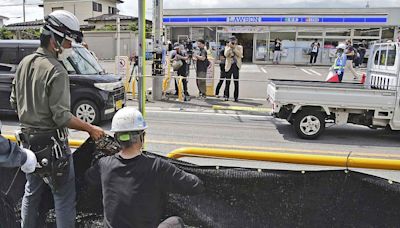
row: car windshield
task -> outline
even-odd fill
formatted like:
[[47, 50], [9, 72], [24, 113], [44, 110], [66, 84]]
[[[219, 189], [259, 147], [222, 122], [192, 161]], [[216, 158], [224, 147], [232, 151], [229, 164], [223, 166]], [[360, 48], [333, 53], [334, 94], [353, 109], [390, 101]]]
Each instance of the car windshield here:
[[74, 71], [80, 74], [92, 75], [101, 73], [103, 70], [102, 68], [96, 60], [85, 47], [74, 47], [73, 50], [74, 50], [72, 54], [68, 59], [69, 60], [64, 60], [64, 65], [66, 66], [71, 65], [74, 69]]

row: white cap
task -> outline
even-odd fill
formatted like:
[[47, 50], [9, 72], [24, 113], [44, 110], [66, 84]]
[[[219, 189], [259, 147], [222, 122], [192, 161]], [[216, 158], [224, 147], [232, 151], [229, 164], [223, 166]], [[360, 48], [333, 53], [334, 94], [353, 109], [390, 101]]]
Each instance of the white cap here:
[[346, 49], [347, 48], [346, 44], [342, 43], [341, 43], [335, 48], [340, 49]]

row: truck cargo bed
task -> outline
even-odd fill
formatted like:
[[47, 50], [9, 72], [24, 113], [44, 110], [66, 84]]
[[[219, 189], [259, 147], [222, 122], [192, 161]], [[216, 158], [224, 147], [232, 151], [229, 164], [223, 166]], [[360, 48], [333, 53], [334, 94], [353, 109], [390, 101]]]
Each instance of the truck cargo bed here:
[[288, 104], [314, 106], [323, 106], [333, 108], [372, 109], [390, 110], [394, 109], [396, 100], [396, 91], [386, 90], [370, 89], [361, 84], [347, 83], [334, 83], [310, 81], [278, 80], [270, 80], [267, 91], [268, 97], [272, 102], [281, 104], [282, 105]]

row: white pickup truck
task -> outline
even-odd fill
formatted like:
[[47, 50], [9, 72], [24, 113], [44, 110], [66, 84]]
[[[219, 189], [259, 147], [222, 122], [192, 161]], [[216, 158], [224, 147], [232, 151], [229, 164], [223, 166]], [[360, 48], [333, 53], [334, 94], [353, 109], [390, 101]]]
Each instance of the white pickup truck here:
[[[293, 126], [295, 131], [300, 138], [309, 139], [315, 139], [322, 134], [327, 123], [333, 123], [339, 125], [349, 123], [367, 126], [371, 128], [382, 128], [389, 127], [393, 130], [400, 130], [400, 43], [386, 43], [374, 44], [371, 49], [366, 76], [366, 80], [364, 84], [347, 83], [335, 83], [308, 81], [280, 80], [271, 80], [267, 88], [268, 101], [272, 103], [272, 113], [275, 117], [288, 120]], [[348, 74], [351, 72], [344, 72]]]

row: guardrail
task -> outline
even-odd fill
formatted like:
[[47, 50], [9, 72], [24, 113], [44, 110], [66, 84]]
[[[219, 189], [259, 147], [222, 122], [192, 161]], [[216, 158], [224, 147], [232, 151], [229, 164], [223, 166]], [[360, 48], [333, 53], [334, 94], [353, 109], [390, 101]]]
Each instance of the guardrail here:
[[350, 168], [366, 168], [373, 169], [396, 170], [400, 170], [400, 160], [395, 160], [371, 158], [351, 157], [350, 155], [343, 157], [338, 156], [314, 155], [284, 153], [255, 151], [235, 150], [231, 150], [207, 148], [199, 148], [189, 147], [175, 150], [168, 154], [167, 157], [177, 159], [184, 157], [192, 157], [215, 158], [243, 159], [248, 160], [265, 161], [300, 164], [313, 165], [332, 166]]
[[[300, 154], [276, 152], [251, 151], [241, 150], [231, 150], [223, 149], [205, 148], [187, 147], [175, 150], [166, 155], [169, 158], [178, 159], [184, 157], [195, 157], [217, 159], [225, 158], [232, 159], [240, 159], [247, 160], [264, 161], [299, 164], [312, 165], [330, 166], [350, 168], [365, 168], [372, 169], [395, 170], [400, 170], [400, 160], [372, 158], [358, 157], [351, 157], [351, 153], [347, 156], [338, 156], [318, 155]], [[85, 142], [82, 140], [69, 140], [70, 147], [77, 148]], [[9, 135], [4, 135], [5, 138], [15, 142], [16, 140], [15, 136]]]

